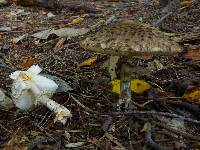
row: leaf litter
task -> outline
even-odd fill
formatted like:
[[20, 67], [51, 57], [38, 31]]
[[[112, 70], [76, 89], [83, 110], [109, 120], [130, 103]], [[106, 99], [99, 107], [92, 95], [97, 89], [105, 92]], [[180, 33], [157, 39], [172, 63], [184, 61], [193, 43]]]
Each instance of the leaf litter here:
[[[185, 147], [194, 149], [198, 147], [197, 141], [199, 141], [200, 131], [198, 122], [200, 116], [192, 109], [199, 107], [199, 103], [194, 103], [198, 97], [200, 82], [200, 66], [199, 61], [193, 56], [198, 56], [191, 51], [190, 59], [179, 56], [171, 57], [154, 57], [149, 60], [142, 60], [135, 58], [131, 59], [131, 64], [137, 68], [136, 72], [144, 72], [138, 75], [138, 79], [147, 81], [151, 84], [151, 88], [142, 94], [134, 94], [133, 98], [136, 103], [142, 103], [146, 105], [137, 105], [133, 106], [138, 112], [126, 114], [122, 111], [117, 111], [115, 105], [118, 99], [118, 95], [114, 94], [108, 83], [120, 73], [117, 70], [117, 63], [113, 63], [110, 68], [116, 69], [113, 75], [101, 67], [108, 58], [108, 56], [100, 55], [100, 59], [91, 63], [86, 67], [76, 67], [89, 58], [97, 54], [81, 49], [78, 43], [78, 38], [87, 37], [88, 34], [65, 39], [61, 46], [55, 47], [61, 38], [54, 36], [49, 29], [64, 29], [62, 28], [85, 29], [91, 26], [94, 32], [105, 25], [105, 23], [122, 18], [128, 17], [150, 23], [155, 22], [155, 18], [160, 17], [159, 10], [154, 2], [147, 4], [137, 1], [131, 3], [121, 2], [107, 2], [96, 1], [95, 4], [101, 11], [99, 17], [88, 17], [83, 20], [73, 24], [66, 24], [64, 20], [73, 16], [81, 16], [80, 11], [71, 11], [64, 9], [51, 18], [46, 17], [49, 11], [44, 9], [18, 6], [8, 6], [0, 8], [1, 27], [9, 27], [13, 30], [0, 33], [1, 42], [1, 46], [9, 45], [9, 50], [0, 54], [4, 62], [0, 67], [1, 71], [0, 86], [6, 91], [6, 95], [10, 97], [11, 84], [12, 82], [8, 77], [9, 74], [19, 67], [25, 70], [33, 64], [39, 64], [43, 69], [43, 73], [49, 75], [62, 86], [61, 90], [53, 96], [54, 100], [70, 109], [73, 116], [64, 126], [53, 122], [54, 117], [52, 113], [42, 106], [36, 109], [25, 112], [18, 112], [15, 110], [9, 110], [1, 109], [0, 129], [1, 133], [0, 138], [0, 147], [6, 149], [10, 148], [10, 144], [16, 149], [25, 149], [33, 147], [37, 149], [46, 149], [55, 147], [58, 149], [66, 149], [66, 146], [77, 147], [84, 149], [104, 148], [115, 149], [141, 149], [145, 146], [157, 145], [170, 148]], [[192, 31], [199, 32], [198, 24], [199, 4], [191, 4], [182, 10], [178, 10], [161, 23], [161, 28], [172, 32], [185, 33]], [[45, 38], [35, 37], [29, 36], [24, 38], [23, 35], [37, 33], [40, 31], [48, 31]], [[185, 47], [198, 46], [199, 43], [194, 38], [186, 40]], [[112, 119], [108, 125], [107, 130], [101, 129], [110, 116]], [[145, 124], [150, 122], [151, 125], [142, 134], [140, 131]], [[148, 64], [153, 62], [155, 69], [148, 69]], [[35, 139], [41, 136], [46, 140], [40, 140], [34, 144]], [[14, 12], [18, 14], [9, 17], [10, 12]], [[66, 132], [71, 136], [65, 139]], [[20, 37], [14, 43], [13, 38]], [[189, 90], [191, 86], [198, 87], [191, 90]], [[14, 142], [10, 142], [13, 138], [18, 139]], [[13, 11], [17, 8], [24, 11]], [[179, 126], [185, 129], [179, 131]], [[33, 56], [38, 56], [33, 61]], [[179, 114], [179, 119], [175, 117]], [[190, 99], [188, 103], [186, 99]], [[183, 117], [187, 118], [187, 122]]]

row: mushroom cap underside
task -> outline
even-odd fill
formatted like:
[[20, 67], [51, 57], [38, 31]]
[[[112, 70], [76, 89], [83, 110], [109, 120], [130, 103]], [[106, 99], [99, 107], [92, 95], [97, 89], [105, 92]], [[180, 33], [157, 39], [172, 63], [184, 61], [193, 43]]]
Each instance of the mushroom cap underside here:
[[165, 35], [160, 31], [158, 29], [154, 28], [142, 23], [134, 21], [121, 21], [108, 26], [102, 30], [97, 32], [90, 35], [85, 39], [80, 42], [81, 47], [85, 48], [87, 50], [94, 51], [100, 53], [121, 56], [130, 56], [151, 55], [171, 55], [175, 53], [181, 52], [182, 49], [178, 43], [172, 39]]

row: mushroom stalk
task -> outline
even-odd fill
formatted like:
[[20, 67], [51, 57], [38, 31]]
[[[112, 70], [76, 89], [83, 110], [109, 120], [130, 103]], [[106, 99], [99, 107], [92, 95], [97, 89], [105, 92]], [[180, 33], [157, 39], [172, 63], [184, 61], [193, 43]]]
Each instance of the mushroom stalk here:
[[54, 118], [54, 122], [60, 121], [63, 124], [65, 124], [68, 118], [72, 117], [71, 112], [65, 107], [57, 103], [51, 99], [48, 98], [48, 97], [44, 95], [45, 96], [41, 96], [38, 100], [38, 101], [52, 111], [56, 114], [56, 117]]
[[119, 103], [118, 101], [119, 106], [123, 103], [125, 103], [125, 108], [127, 109], [129, 106], [130, 101], [131, 103], [131, 83], [130, 68], [131, 70], [130, 66], [124, 63], [123, 63], [121, 67], [121, 71], [120, 75], [121, 81], [120, 94]]
[[129, 104], [131, 101], [131, 80], [122, 80], [120, 86], [121, 84], [120, 91], [121, 89], [120, 101], [123, 103], [125, 103], [125, 108], [128, 108]]
[[58, 121], [59, 121], [63, 124], [65, 124], [68, 118], [72, 117], [72, 115], [70, 111], [65, 107], [61, 105], [49, 98], [39, 90], [39, 89], [34, 83], [30, 82], [30, 88], [31, 88], [33, 93], [35, 94], [33, 95], [37, 95], [36, 100], [36, 104], [38, 104], [38, 103], [43, 105], [47, 107], [49, 110], [53, 111], [56, 115], [56, 117], [54, 119], [54, 123]]

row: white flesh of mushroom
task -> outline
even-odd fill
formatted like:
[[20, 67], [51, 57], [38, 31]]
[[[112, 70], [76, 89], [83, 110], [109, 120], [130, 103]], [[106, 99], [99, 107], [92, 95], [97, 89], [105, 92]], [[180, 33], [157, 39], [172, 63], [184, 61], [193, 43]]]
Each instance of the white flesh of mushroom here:
[[66, 123], [67, 119], [68, 118], [72, 116], [69, 110], [65, 107], [61, 105], [50, 99], [50, 98], [55, 92], [58, 87], [58, 85], [52, 80], [38, 74], [43, 70], [37, 65], [35, 65], [31, 67], [26, 71], [16, 71], [10, 75], [10, 78], [14, 80], [12, 88], [12, 92], [13, 100], [17, 108], [21, 109], [22, 110], [26, 110], [31, 108], [36, 105], [40, 105], [40, 104], [44, 105], [52, 111], [54, 111], [56, 115], [56, 117], [53, 122], [59, 121], [64, 124]]

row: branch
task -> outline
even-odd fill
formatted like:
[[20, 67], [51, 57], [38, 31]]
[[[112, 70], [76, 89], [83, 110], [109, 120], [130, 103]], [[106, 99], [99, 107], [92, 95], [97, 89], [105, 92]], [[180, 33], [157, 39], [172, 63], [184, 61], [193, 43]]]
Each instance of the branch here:
[[178, 118], [184, 121], [185, 121], [199, 125], [200, 125], [200, 121], [199, 120], [195, 120], [190, 118], [186, 118], [186, 117], [175, 114], [163, 112], [149, 111], [128, 111], [126, 112], [112, 112], [105, 114], [107, 113], [92, 112], [95, 113], [97, 115], [112, 115], [110, 116], [117, 115], [131, 115], [135, 114], [140, 115], [150, 115], [155, 116], [159, 115], [160, 116], [164, 116], [174, 118]]

